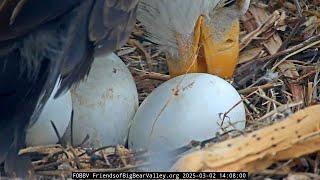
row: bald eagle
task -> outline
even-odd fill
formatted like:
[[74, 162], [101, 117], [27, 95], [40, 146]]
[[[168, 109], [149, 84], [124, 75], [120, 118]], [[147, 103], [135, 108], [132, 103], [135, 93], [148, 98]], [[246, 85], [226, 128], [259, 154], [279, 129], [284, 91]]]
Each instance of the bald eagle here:
[[217, 75], [223, 78], [231, 78], [237, 62], [239, 53], [239, 17], [246, 12], [250, 4], [250, 0], [142, 0], [139, 5], [138, 14], [138, 19], [145, 28], [147, 38], [158, 45], [162, 46], [167, 56], [168, 62], [169, 72], [171, 76], [175, 76], [190, 72], [204, 72]]
[[26, 157], [18, 155], [18, 150], [25, 146], [25, 133], [27, 125], [36, 121], [45, 103], [50, 96], [58, 78], [61, 77], [60, 87], [55, 95], [57, 97], [69, 89], [71, 85], [83, 79], [88, 72], [95, 56], [111, 52], [125, 43], [135, 23], [138, 0], [24, 0], [0, 0], [0, 124], [0, 163], [5, 161], [5, 169], [8, 175], [25, 177], [30, 169], [30, 160]]

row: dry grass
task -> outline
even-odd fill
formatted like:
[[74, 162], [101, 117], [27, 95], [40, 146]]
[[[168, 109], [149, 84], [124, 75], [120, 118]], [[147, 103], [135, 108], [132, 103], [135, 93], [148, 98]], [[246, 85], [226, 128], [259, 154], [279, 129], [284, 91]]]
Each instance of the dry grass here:
[[[240, 63], [239, 64], [232, 83], [241, 95], [246, 106], [247, 120], [247, 125], [246, 132], [250, 132], [281, 120], [299, 110], [309, 106], [319, 103], [319, 77], [320, 67], [320, 2], [316, 0], [300, 0], [280, 1], [272, 0], [270, 1], [258, 0], [253, 1], [249, 12], [241, 18], [242, 23]], [[165, 56], [159, 47], [149, 42], [143, 37], [143, 28], [138, 25], [134, 37], [134, 41], [139, 41], [140, 46], [131, 46], [136, 43], [132, 43], [119, 52], [120, 54], [131, 48], [138, 49], [122, 56], [135, 76], [141, 101], [156, 87], [168, 78], [167, 67], [165, 61]], [[307, 177], [319, 177], [320, 168], [319, 164], [320, 154], [313, 154], [311, 155], [275, 164], [266, 171], [253, 175], [254, 178], [275, 177], [286, 177], [290, 173], [290, 178], [294, 178], [294, 174]]]
[[[254, 0], [248, 13], [242, 17], [241, 50], [241, 58], [232, 83], [241, 95], [246, 106], [247, 120], [246, 132], [250, 132], [281, 120], [299, 110], [314, 104], [318, 104], [320, 99], [319, 78], [320, 66], [320, 0], [291, 0], [287, 1], [281, 0]], [[29, 149], [25, 151], [33, 154], [36, 174], [46, 177], [61, 176], [68, 176], [73, 171], [80, 168], [95, 171], [115, 171], [134, 170], [138, 167], [146, 165], [145, 159], [147, 152], [132, 152], [122, 147], [106, 147], [97, 150], [57, 146], [49, 147], [39, 147], [39, 149]], [[130, 69], [135, 78], [139, 94], [140, 103], [158, 86], [169, 78], [165, 55], [159, 47], [144, 38], [143, 28], [138, 23], [134, 32], [127, 45], [117, 52]], [[320, 178], [320, 153], [310, 155], [283, 162], [278, 162], [266, 170], [252, 175], [253, 179], [262, 179], [268, 177], [293, 179], [299, 177]], [[228, 135], [212, 139], [216, 141], [223, 141]], [[200, 143], [191, 143], [187, 148], [198, 146]], [[178, 154], [183, 151], [177, 150]]]

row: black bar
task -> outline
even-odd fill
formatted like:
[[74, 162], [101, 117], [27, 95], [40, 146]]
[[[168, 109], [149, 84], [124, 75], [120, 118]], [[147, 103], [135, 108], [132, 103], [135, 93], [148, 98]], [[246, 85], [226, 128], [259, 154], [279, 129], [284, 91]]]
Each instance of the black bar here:
[[72, 172], [72, 178], [75, 179], [248, 179], [248, 172]]

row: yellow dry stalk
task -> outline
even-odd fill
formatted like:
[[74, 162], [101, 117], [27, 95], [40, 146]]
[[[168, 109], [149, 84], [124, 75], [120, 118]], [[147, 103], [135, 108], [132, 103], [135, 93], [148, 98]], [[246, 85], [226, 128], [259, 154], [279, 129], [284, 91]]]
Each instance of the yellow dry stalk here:
[[245, 135], [227, 140], [217, 144], [213, 144], [203, 149], [186, 155], [179, 160], [172, 168], [172, 170], [179, 171], [246, 171], [250, 173], [262, 171], [274, 163], [278, 161], [291, 159], [319, 151], [320, 151], [320, 105], [316, 105], [297, 112], [286, 119], [280, 122]]

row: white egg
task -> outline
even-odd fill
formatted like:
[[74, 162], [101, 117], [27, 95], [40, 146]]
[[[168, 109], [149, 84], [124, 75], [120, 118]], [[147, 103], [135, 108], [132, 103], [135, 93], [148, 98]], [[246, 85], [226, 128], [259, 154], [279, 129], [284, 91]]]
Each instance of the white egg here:
[[222, 118], [224, 113], [229, 112], [224, 119], [223, 124], [223, 128], [231, 129], [231, 123], [234, 128], [242, 130], [245, 126], [245, 109], [240, 96], [236, 90], [227, 82], [219, 77], [208, 74], [198, 73], [194, 73], [176, 77], [164, 83], [154, 90], [144, 101], [139, 108], [135, 116], [129, 132], [129, 147], [136, 150], [141, 149], [148, 149], [152, 151], [156, 151], [160, 150], [167, 151], [182, 147], [188, 144], [193, 140], [202, 141], [214, 137], [221, 129]]
[[74, 111], [73, 124], [73, 141], [76, 146], [82, 142], [88, 134], [90, 139], [83, 146], [96, 147], [119, 144], [125, 144], [128, 134], [129, 126], [138, 107], [138, 95], [136, 86], [133, 78], [129, 70], [119, 57], [112, 53], [104, 57], [95, 58], [87, 78], [72, 90], [72, 99]]
[[42, 111], [37, 121], [28, 128], [26, 135], [26, 142], [27, 146], [45, 145], [54, 144], [58, 143], [58, 138], [56, 133], [51, 123], [53, 121], [61, 137], [64, 134], [67, 128], [71, 118], [72, 108], [72, 104], [71, 95], [69, 91], [54, 100], [54, 96], [58, 89], [59, 83], [57, 82], [53, 91], [50, 97], [44, 106]]

